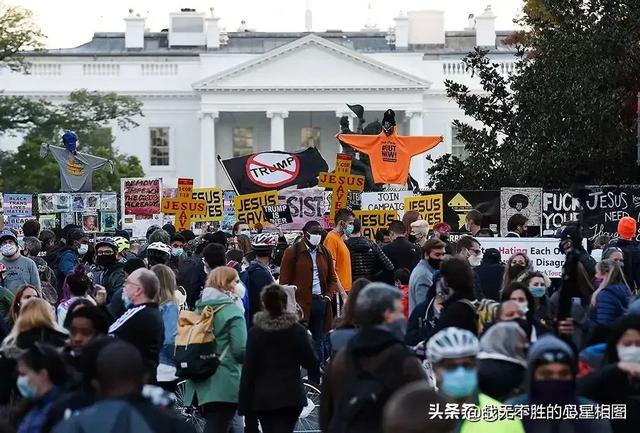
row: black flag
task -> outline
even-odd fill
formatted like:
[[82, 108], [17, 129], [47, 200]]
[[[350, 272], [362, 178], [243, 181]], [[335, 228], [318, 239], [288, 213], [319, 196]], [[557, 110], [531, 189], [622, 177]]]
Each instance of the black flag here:
[[328, 171], [328, 165], [316, 148], [311, 147], [303, 151], [294, 153], [277, 151], [263, 152], [225, 160], [218, 159], [226, 170], [231, 181], [239, 194], [246, 194], [271, 190], [278, 190], [295, 185], [300, 188], [317, 186], [319, 173]]

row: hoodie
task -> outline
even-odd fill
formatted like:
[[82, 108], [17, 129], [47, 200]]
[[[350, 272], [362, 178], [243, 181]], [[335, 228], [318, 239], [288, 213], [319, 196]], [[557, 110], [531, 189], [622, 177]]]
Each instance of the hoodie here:
[[251, 262], [246, 270], [247, 276], [246, 280], [247, 284], [248, 298], [249, 301], [248, 306], [248, 322], [249, 328], [252, 324], [253, 316], [261, 310], [261, 292], [263, 288], [275, 282], [270, 270], [257, 260]]
[[[526, 416], [523, 420], [523, 424], [527, 433], [608, 433], [612, 432], [609, 420], [595, 420], [587, 419], [583, 420], [571, 419], [532, 419]], [[546, 353], [553, 351], [557, 351], [565, 353], [571, 360], [575, 379], [576, 367], [575, 356], [570, 346], [566, 343], [555, 336], [547, 334], [539, 338], [529, 351], [528, 356], [529, 389], [531, 385], [536, 366], [543, 358]], [[505, 402], [505, 404], [516, 405], [527, 405], [531, 404], [531, 390], [529, 393], [518, 396]], [[596, 403], [585, 398], [576, 396], [573, 405], [595, 405]]]
[[392, 263], [379, 246], [366, 237], [352, 237], [347, 240], [346, 244], [351, 255], [351, 260], [352, 276], [353, 282], [359, 278], [365, 278], [373, 281], [378, 273], [385, 269], [388, 271], [393, 271], [394, 267]]

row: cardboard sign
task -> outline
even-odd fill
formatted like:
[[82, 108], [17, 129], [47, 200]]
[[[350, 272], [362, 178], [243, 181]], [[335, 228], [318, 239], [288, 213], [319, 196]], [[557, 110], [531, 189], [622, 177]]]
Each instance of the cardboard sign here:
[[263, 206], [274, 206], [278, 205], [278, 191], [267, 191], [263, 192], [236, 196], [234, 200], [236, 221], [242, 221], [246, 223], [252, 228], [258, 223], [263, 224], [267, 222], [263, 209]]
[[322, 187], [333, 189], [330, 212], [329, 221], [333, 223], [336, 212], [340, 209], [347, 207], [348, 192], [353, 191], [363, 191], [365, 180], [364, 176], [356, 175], [351, 175], [351, 164], [352, 156], [345, 154], [337, 154], [335, 173], [330, 173], [324, 172], [320, 173], [318, 185]]
[[443, 193], [433, 194], [414, 197], [406, 197], [404, 207], [405, 212], [412, 210], [416, 211], [420, 214], [421, 218], [427, 221], [430, 227], [439, 222], [443, 221], [444, 210]]
[[162, 200], [162, 212], [166, 214], [171, 214], [175, 215], [175, 226], [177, 231], [181, 231], [190, 229], [192, 220], [195, 215], [203, 215], [206, 211], [206, 202], [203, 200], [193, 200], [193, 179], [178, 178], [178, 191], [176, 199], [168, 199]]
[[528, 236], [539, 236], [542, 222], [542, 188], [501, 188], [501, 201], [500, 232], [504, 237], [508, 232], [508, 227], [509, 221], [515, 214], [520, 214], [527, 218]]
[[126, 178], [121, 180], [122, 208], [121, 215], [135, 215], [136, 217], [149, 218], [161, 212], [161, 199], [162, 183], [160, 178], [153, 178], [149, 179], [141, 178]]
[[277, 226], [293, 222], [293, 220], [290, 207], [287, 205], [277, 205], [273, 206], [263, 206], [263, 210], [265, 218], [268, 222]]
[[504, 264], [513, 254], [520, 253], [525, 253], [530, 258], [535, 269], [544, 273], [551, 278], [557, 278], [561, 277], [562, 271], [562, 267], [565, 261], [565, 255], [560, 252], [559, 248], [559, 240], [555, 238], [477, 238], [481, 245], [483, 252], [489, 248], [495, 248], [501, 253], [501, 257]]
[[193, 200], [200, 200], [206, 202], [206, 213], [199, 215], [195, 215], [192, 217], [192, 221], [197, 222], [205, 222], [222, 221], [224, 217], [224, 207], [223, 190], [215, 188], [197, 188], [193, 190], [192, 196]]
[[4, 215], [15, 216], [32, 216], [32, 196], [29, 194], [4, 194], [3, 209]]
[[301, 230], [308, 221], [316, 221], [320, 222], [329, 208], [329, 203], [324, 201], [324, 196], [325, 192], [321, 188], [313, 187], [314, 188], [294, 189], [287, 189], [278, 191], [279, 200], [279, 204], [288, 206], [290, 210], [292, 218], [292, 222], [282, 227], [285, 230]]
[[372, 240], [375, 240], [375, 235], [379, 229], [388, 228], [391, 222], [398, 219], [398, 211], [394, 210], [368, 210], [366, 211], [363, 210], [359, 211], [355, 211], [356, 218], [359, 219], [362, 226], [362, 237], [368, 237]]

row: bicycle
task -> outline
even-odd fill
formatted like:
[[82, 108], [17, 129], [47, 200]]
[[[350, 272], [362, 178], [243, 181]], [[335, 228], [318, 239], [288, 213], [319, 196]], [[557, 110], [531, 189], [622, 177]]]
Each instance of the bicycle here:
[[184, 401], [185, 393], [185, 387], [186, 381], [181, 381], [176, 385], [175, 396], [175, 402], [174, 406], [177, 413], [185, 419], [189, 424], [193, 425], [197, 433], [202, 433], [205, 427], [206, 421], [200, 412], [199, 408], [193, 405], [185, 405]]
[[313, 384], [305, 380], [303, 384], [305, 391], [307, 402], [306, 406], [303, 409], [294, 429], [294, 433], [320, 433], [320, 401], [321, 391]]

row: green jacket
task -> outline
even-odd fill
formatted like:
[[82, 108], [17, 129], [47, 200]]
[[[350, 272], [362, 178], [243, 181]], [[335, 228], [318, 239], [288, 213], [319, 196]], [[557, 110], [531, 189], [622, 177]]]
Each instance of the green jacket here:
[[197, 382], [187, 379], [185, 390], [185, 404], [191, 404], [195, 393], [199, 405], [216, 402], [238, 403], [239, 399], [240, 380], [247, 338], [247, 331], [243, 311], [228, 296], [224, 295], [212, 300], [199, 301], [196, 305], [197, 311], [201, 312], [205, 306], [215, 307], [225, 304], [226, 306], [214, 315], [214, 333], [216, 340], [216, 352], [219, 357], [227, 349], [215, 374], [207, 379]]
[[[459, 433], [525, 433], [521, 420], [508, 420], [486, 421], [482, 419], [476, 422], [465, 421], [460, 425]], [[491, 405], [497, 407], [503, 405], [499, 401], [495, 400], [484, 394], [480, 393], [478, 396], [478, 406], [481, 411], [484, 406]]]
[[5, 318], [10, 315], [11, 306], [14, 298], [14, 294], [3, 286], [0, 286], [0, 320]]

